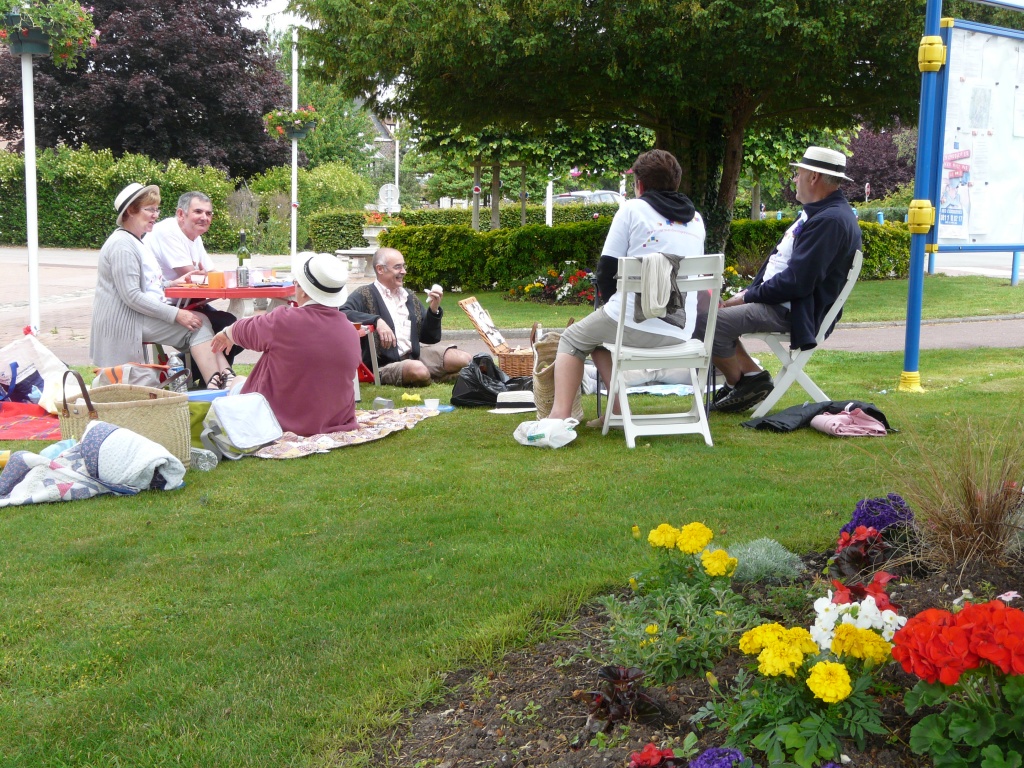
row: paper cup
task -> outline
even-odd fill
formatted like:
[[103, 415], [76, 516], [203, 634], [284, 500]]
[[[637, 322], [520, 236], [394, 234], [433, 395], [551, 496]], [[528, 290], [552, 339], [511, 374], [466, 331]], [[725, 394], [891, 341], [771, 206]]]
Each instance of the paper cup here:
[[438, 410], [440, 404], [440, 400], [435, 398], [425, 398], [424, 401], [424, 405], [427, 409], [434, 410]]

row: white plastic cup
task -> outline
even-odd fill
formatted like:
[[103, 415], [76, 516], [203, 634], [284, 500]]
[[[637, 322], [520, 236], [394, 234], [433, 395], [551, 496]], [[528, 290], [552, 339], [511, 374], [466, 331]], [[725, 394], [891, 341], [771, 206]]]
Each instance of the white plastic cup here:
[[433, 410], [439, 410], [440, 400], [436, 398], [425, 398], [424, 401], [424, 405], [426, 409]]

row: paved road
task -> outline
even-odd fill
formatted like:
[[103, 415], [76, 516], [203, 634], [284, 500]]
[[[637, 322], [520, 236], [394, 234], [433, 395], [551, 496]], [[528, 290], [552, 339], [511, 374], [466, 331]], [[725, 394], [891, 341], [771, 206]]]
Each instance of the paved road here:
[[[98, 250], [40, 249], [41, 323], [39, 336], [60, 358], [73, 365], [88, 365], [89, 332]], [[927, 323], [922, 327], [921, 348], [1024, 347], [1024, 315], [999, 319], [983, 318]], [[28, 322], [28, 293], [27, 248], [0, 248], [0, 346], [15, 338]], [[906, 331], [901, 323], [885, 324], [843, 324], [834, 332], [827, 345], [830, 349], [850, 351], [903, 351]], [[486, 347], [474, 332], [445, 332], [445, 339], [473, 353], [486, 351]], [[994, 268], [987, 266], [973, 266], [960, 256], [960, 262], [941, 266], [957, 273], [977, 272]], [[522, 329], [502, 330], [511, 346], [528, 344], [527, 332]], [[288, 262], [286, 257], [256, 257], [255, 266], [270, 267]], [[234, 256], [227, 254], [212, 257], [219, 267], [230, 268], [234, 263]], [[239, 360], [243, 363], [256, 362], [256, 353], [246, 352]], [[454, 302], [449, 298], [446, 303], [450, 312]], [[368, 281], [354, 279], [352, 285]]]

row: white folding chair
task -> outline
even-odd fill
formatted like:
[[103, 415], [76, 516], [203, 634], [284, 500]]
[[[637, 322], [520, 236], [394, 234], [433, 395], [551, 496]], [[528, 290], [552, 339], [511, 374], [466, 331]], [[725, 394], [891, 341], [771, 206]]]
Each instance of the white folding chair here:
[[744, 334], [744, 338], [758, 339], [764, 342], [781, 363], [782, 367], [774, 382], [773, 390], [754, 412], [751, 418], [764, 417], [794, 383], [799, 384], [815, 402], [825, 402], [831, 400], [810, 378], [804, 371], [804, 367], [814, 352], [825, 340], [825, 335], [841, 311], [859, 276], [863, 263], [862, 251], [858, 250], [855, 255], [844, 286], [838, 297], [824, 317], [815, 337], [816, 346], [807, 350], [790, 349], [790, 333], [760, 333]]
[[[625, 324], [628, 293], [639, 293], [643, 290], [642, 259], [627, 257], [618, 259], [617, 290], [622, 296], [615, 343], [611, 350], [613, 364], [602, 433], [607, 434], [610, 427], [623, 428], [628, 448], [634, 448], [636, 437], [643, 435], [700, 434], [708, 446], [712, 445], [707, 416], [699, 383], [706, 381], [715, 329], [724, 263], [724, 254], [683, 257], [678, 269], [677, 284], [682, 293], [708, 290], [711, 294], [705, 341], [693, 339], [671, 346], [655, 348], [626, 347], [622, 341]], [[680, 412], [636, 415], [630, 407], [624, 373], [629, 370], [650, 368], [684, 368], [690, 370], [694, 393], [690, 410]], [[621, 415], [611, 413], [619, 395]]]

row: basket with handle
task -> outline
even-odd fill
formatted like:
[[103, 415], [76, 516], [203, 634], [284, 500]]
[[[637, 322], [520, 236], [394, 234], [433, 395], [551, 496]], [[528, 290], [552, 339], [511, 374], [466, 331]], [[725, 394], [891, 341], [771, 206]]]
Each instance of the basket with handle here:
[[[80, 439], [90, 420], [99, 420], [128, 429], [161, 445], [182, 462], [185, 467], [189, 467], [191, 451], [190, 421], [187, 395], [154, 388], [131, 385], [112, 385], [99, 387], [91, 390], [87, 389], [82, 378], [77, 372], [68, 370], [64, 375], [62, 408], [58, 414], [62, 439]], [[66, 387], [69, 374], [76, 379], [82, 396], [73, 403], [68, 403]]]
[[531, 338], [531, 349], [512, 349], [495, 326], [488, 312], [479, 303], [475, 297], [469, 297], [458, 302], [459, 306], [467, 313], [492, 355], [497, 358], [500, 369], [510, 377], [531, 376], [533, 371], [533, 356], [532, 343], [538, 324], [534, 324], [533, 334]]

